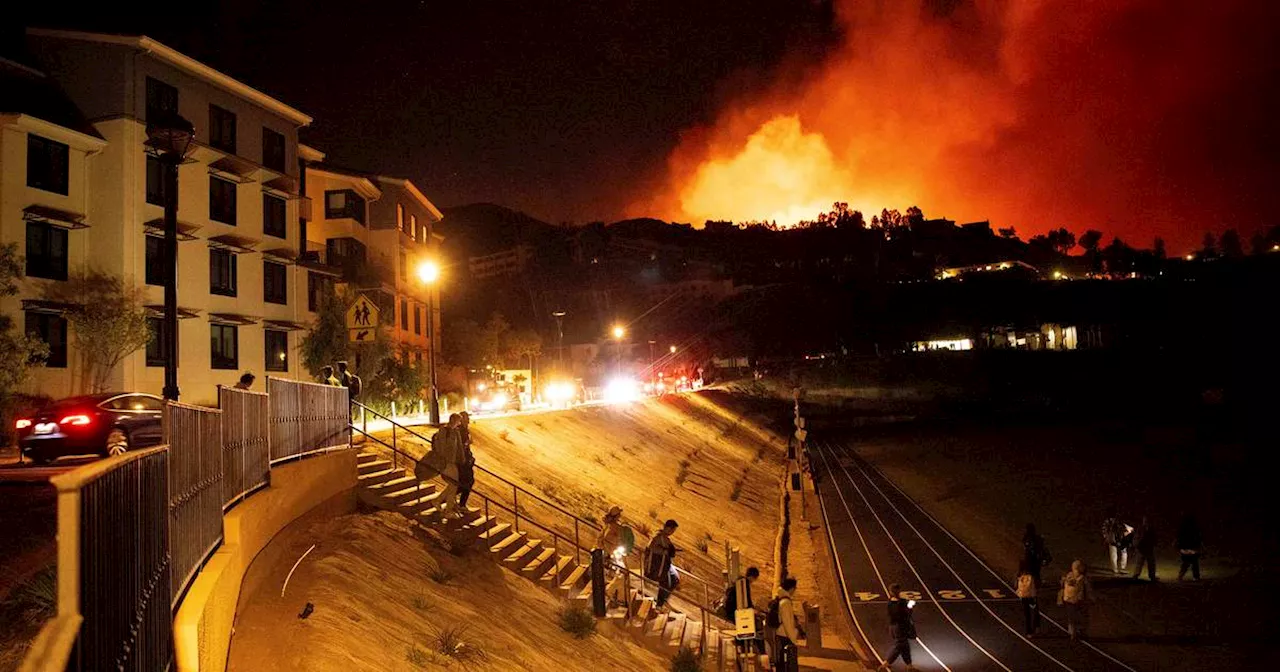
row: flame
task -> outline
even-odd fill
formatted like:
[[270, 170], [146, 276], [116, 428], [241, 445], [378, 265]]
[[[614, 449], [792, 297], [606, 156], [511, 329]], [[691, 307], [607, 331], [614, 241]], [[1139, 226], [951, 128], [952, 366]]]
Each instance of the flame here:
[[1193, 245], [1200, 237], [1197, 221], [1266, 220], [1264, 213], [1280, 208], [1280, 192], [1267, 186], [1279, 163], [1257, 139], [1269, 136], [1268, 101], [1259, 101], [1278, 28], [1264, 2], [1168, 3], [1158, 0], [1116, 0], [1091, 4], [1064, 0], [836, 0], [837, 19], [846, 39], [806, 79], [781, 81], [767, 91], [752, 91], [726, 107], [711, 125], [687, 130], [668, 159], [665, 184], [630, 210], [700, 224], [704, 219], [777, 220], [779, 226], [810, 218], [841, 200], [868, 214], [918, 204], [927, 215], [1016, 225], [1023, 236], [1061, 225], [1102, 229], [1141, 242], [1157, 235]]

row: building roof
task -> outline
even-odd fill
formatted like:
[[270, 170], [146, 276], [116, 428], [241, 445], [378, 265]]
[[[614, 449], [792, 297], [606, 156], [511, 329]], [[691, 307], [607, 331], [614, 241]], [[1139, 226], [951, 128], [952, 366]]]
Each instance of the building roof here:
[[57, 84], [40, 71], [0, 57], [0, 89], [6, 93], [0, 100], [0, 113], [25, 115], [72, 130], [97, 139], [104, 139], [87, 120], [76, 105], [71, 101]]
[[443, 215], [425, 195], [409, 180], [405, 178], [399, 178], [379, 175], [375, 177], [379, 182], [398, 186], [404, 189], [408, 192], [438, 221], [443, 220]]
[[367, 199], [375, 199], [380, 198], [382, 192], [368, 174], [357, 171], [340, 168], [328, 164], [310, 165], [307, 169], [308, 173], [347, 180], [355, 185], [357, 192]]
[[250, 86], [146, 36], [124, 35], [63, 30], [30, 28], [26, 31], [30, 36], [128, 46], [141, 50], [159, 60], [184, 72], [248, 100], [301, 126], [309, 126], [313, 118]]

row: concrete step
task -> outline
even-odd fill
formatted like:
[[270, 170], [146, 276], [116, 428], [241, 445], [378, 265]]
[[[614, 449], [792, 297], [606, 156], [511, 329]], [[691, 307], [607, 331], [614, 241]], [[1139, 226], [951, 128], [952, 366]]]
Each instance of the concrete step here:
[[704, 647], [704, 658], [707, 664], [706, 667], [715, 670], [719, 670], [723, 668], [723, 664], [718, 662], [721, 651], [721, 632], [713, 628], [709, 628], [707, 634], [707, 638]]
[[642, 597], [634, 600], [632, 609], [633, 615], [629, 623], [629, 627], [635, 630], [641, 630], [647, 623], [653, 615], [653, 600]]
[[654, 616], [648, 621], [644, 627], [644, 635], [646, 639], [657, 641], [661, 639], [665, 631], [669, 627], [670, 615], [659, 612], [655, 607]]
[[686, 619], [683, 637], [675, 645], [678, 647], [687, 647], [694, 651], [699, 651], [702, 644], [702, 634], [703, 624], [699, 621]]
[[490, 545], [505, 537], [510, 533], [511, 525], [507, 523], [499, 523], [480, 533], [477, 537], [477, 541], [486, 544], [486, 546]]
[[432, 506], [418, 511], [414, 517], [422, 524], [434, 527], [440, 524], [444, 513], [436, 507]]
[[687, 622], [687, 618], [685, 614], [673, 611], [669, 613], [669, 619], [666, 628], [662, 634], [660, 641], [667, 646], [673, 648], [678, 648], [683, 638], [685, 626]]
[[370, 489], [380, 494], [384, 494], [401, 490], [417, 483], [416, 479], [401, 470], [392, 469], [392, 478], [372, 486], [371, 484]]
[[504, 559], [504, 564], [514, 570], [521, 568], [539, 553], [543, 547], [543, 541], [534, 539], [528, 539], [522, 547]]
[[[419, 498], [412, 498], [402, 501], [395, 505], [395, 509], [408, 516], [415, 517], [424, 510], [431, 508], [438, 508], [438, 501], [441, 497], [441, 493], [433, 493]], [[388, 498], [384, 497], [384, 501]]]
[[586, 565], [578, 565], [571, 570], [569, 574], [561, 584], [561, 591], [567, 596], [572, 594], [579, 590], [583, 584], [589, 582], [589, 567]]
[[[460, 530], [469, 524], [483, 517], [482, 510], [477, 508], [468, 506], [460, 516], [453, 512], [446, 518], [445, 523], [447, 528], [451, 530]], [[456, 507], [456, 501], [450, 504], [450, 508]]]
[[556, 557], [554, 562], [551, 565], [542, 575], [538, 577], [538, 581], [545, 587], [553, 589], [559, 587], [574, 565], [574, 559], [572, 555], [561, 555]]
[[391, 469], [386, 469], [375, 472], [358, 475], [358, 483], [361, 487], [370, 488], [375, 488], [393, 479], [396, 479], [401, 470]]
[[506, 537], [502, 538], [489, 548], [491, 556], [497, 559], [505, 558], [524, 546], [528, 534], [524, 532], [509, 532]]
[[531, 580], [536, 580], [548, 571], [555, 561], [555, 549], [543, 547], [536, 556], [521, 569], [521, 573], [527, 578]]
[[357, 454], [357, 464], [362, 465], [368, 462], [372, 462], [380, 459], [377, 453], [365, 451]]
[[391, 461], [383, 459], [375, 459], [358, 464], [358, 474], [364, 474], [371, 473], [392, 468]]
[[588, 608], [592, 607], [593, 587], [589, 580], [581, 588], [571, 591], [570, 601], [576, 605]]
[[389, 487], [380, 489], [378, 493], [388, 505], [398, 505], [408, 501], [433, 495], [438, 489], [434, 484], [420, 483], [414, 479], [410, 478], [394, 489]]
[[459, 526], [455, 533], [459, 537], [475, 539], [488, 530], [495, 526], [497, 522], [497, 518], [481, 516]]

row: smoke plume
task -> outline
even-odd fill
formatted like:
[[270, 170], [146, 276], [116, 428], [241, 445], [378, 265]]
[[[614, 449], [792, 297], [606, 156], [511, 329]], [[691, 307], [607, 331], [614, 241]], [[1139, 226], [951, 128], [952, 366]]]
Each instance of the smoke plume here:
[[1023, 237], [1062, 225], [1079, 232], [1093, 227], [1142, 247], [1161, 235], [1174, 251], [1195, 246], [1205, 231], [1236, 228], [1246, 235], [1274, 222], [1280, 196], [1280, 138], [1277, 133], [1280, 3], [1226, 0], [836, 0], [844, 44], [802, 82], [778, 82], [773, 90], [745, 95], [721, 112], [712, 125], [687, 131], [669, 159], [665, 188], [633, 209], [684, 221], [712, 219], [798, 221], [843, 200], [871, 215], [881, 209], [921, 205], [926, 215], [965, 221], [989, 218], [997, 226], [1015, 226]]

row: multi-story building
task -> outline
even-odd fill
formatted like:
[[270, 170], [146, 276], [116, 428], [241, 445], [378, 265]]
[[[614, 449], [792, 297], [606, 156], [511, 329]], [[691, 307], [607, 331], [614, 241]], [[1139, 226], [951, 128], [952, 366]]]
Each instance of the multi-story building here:
[[[439, 287], [426, 287], [418, 277], [417, 267], [438, 248], [439, 237], [433, 233], [433, 224], [441, 219], [441, 213], [410, 180], [346, 170], [320, 163], [306, 166], [306, 194], [316, 205], [316, 216], [308, 224], [306, 235], [310, 267], [309, 286], [318, 287], [327, 281], [318, 276], [325, 269], [337, 272], [337, 281], [370, 297], [379, 307], [395, 346], [416, 363], [426, 360], [432, 343], [440, 343]], [[304, 145], [304, 152], [323, 158], [319, 153]], [[428, 332], [431, 324], [436, 328], [433, 340]], [[435, 293], [434, 301], [429, 301], [428, 290]], [[434, 314], [428, 316], [428, 305], [434, 306]], [[314, 299], [309, 308], [314, 311]]]
[[480, 280], [498, 277], [518, 276], [524, 272], [533, 257], [533, 251], [531, 246], [521, 244], [511, 248], [487, 255], [469, 257], [468, 265], [472, 279]]
[[[28, 272], [19, 297], [29, 329], [64, 350], [66, 324], [58, 316], [58, 307], [38, 303], [39, 283], [61, 281], [70, 269], [90, 264], [145, 289], [147, 307], [153, 311], [151, 344], [122, 361], [109, 382], [112, 388], [160, 392], [163, 380], [162, 321], [163, 248], [160, 244], [164, 196], [161, 165], [147, 145], [146, 120], [174, 112], [193, 122], [195, 147], [179, 170], [178, 216], [181, 241], [178, 249], [179, 379], [184, 398], [202, 402], [214, 398], [216, 385], [234, 383], [243, 369], [283, 377], [305, 377], [298, 354], [299, 332], [305, 326], [309, 283], [296, 264], [304, 246], [300, 223], [307, 212], [299, 186], [298, 129], [311, 123], [311, 117], [253, 88], [149, 38], [53, 30], [29, 30], [27, 45], [39, 64], [92, 124], [91, 132], [59, 133], [37, 121], [6, 123], [3, 240], [25, 240]], [[33, 391], [57, 397], [84, 389], [74, 355], [51, 357], [33, 383]], [[11, 177], [10, 163], [56, 177]], [[10, 180], [24, 183], [9, 195]]]

